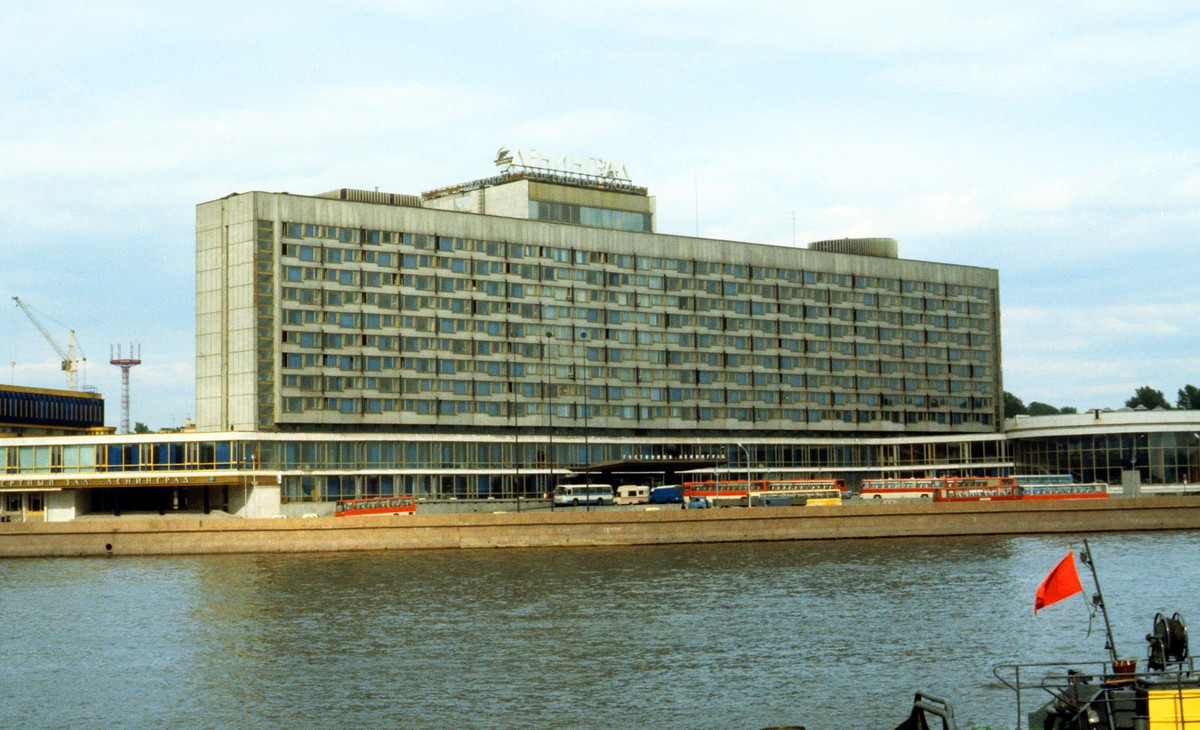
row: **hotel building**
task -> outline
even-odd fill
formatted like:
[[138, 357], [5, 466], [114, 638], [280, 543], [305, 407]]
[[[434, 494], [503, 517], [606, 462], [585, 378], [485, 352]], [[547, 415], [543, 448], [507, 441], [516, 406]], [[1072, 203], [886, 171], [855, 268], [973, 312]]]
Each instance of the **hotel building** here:
[[97, 436], [69, 443], [47, 437], [0, 442], [9, 466], [0, 488], [62, 490], [48, 501], [60, 514], [148, 509], [220, 509], [245, 516], [325, 512], [336, 499], [404, 493], [423, 499], [504, 499], [540, 495], [587, 470], [630, 482], [698, 478], [910, 475], [1002, 472], [1013, 468], [1002, 432], [998, 273], [991, 269], [903, 259], [893, 239], [840, 239], [795, 247], [671, 235], [657, 232], [655, 200], [611, 161], [550, 159], [534, 152], [501, 150], [495, 176], [414, 195], [345, 189], [315, 195], [247, 191], [201, 204], [196, 208], [196, 426], [195, 434]]
[[[484, 458], [461, 452], [444, 461], [481, 469], [572, 470], [593, 462], [640, 458], [641, 445], [661, 442], [666, 451], [721, 454], [746, 441], [979, 435], [995, 437], [1002, 414], [998, 274], [990, 269], [901, 259], [892, 239], [852, 239], [818, 242], [803, 248], [657, 234], [654, 199], [611, 162], [553, 162], [528, 153], [501, 151], [497, 176], [414, 195], [343, 189], [314, 196], [250, 191], [202, 204], [197, 208], [197, 430], [425, 436], [431, 449], [457, 442], [490, 451], [483, 437], [518, 447]], [[451, 490], [472, 495], [497, 493], [491, 472]], [[403, 490], [439, 495], [443, 485], [416, 477]], [[537, 491], [517, 480], [497, 489], [504, 494]], [[995, 449], [987, 460], [1004, 462]]]
[[204, 430], [448, 433], [573, 433], [649, 435], [853, 435], [989, 433], [998, 429], [1001, 403], [998, 277], [994, 270], [900, 259], [892, 239], [832, 241], [799, 248], [654, 234], [652, 197], [625, 181], [512, 167], [499, 176], [413, 197], [347, 189], [314, 196], [249, 191], [203, 204], [197, 209], [197, 427]]

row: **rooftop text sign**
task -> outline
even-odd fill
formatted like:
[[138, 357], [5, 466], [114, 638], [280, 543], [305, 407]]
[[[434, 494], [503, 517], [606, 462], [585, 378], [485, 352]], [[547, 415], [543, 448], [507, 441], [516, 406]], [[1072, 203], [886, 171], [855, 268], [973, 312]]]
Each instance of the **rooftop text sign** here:
[[595, 157], [578, 158], [566, 155], [559, 155], [533, 149], [510, 148], [502, 148], [498, 151], [495, 163], [503, 172], [516, 171], [532, 171], [557, 173], [592, 179], [602, 179], [626, 182], [631, 182], [625, 164]]

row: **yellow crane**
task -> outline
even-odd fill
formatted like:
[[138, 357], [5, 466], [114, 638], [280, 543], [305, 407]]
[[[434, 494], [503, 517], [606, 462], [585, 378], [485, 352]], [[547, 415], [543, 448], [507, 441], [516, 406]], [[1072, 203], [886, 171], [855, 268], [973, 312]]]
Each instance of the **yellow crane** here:
[[85, 362], [86, 358], [77, 355], [76, 335], [74, 330], [70, 331], [68, 346], [64, 349], [61, 345], [42, 324], [29, 307], [16, 296], [11, 297], [16, 304], [25, 314], [49, 343], [61, 359], [61, 368], [66, 374], [67, 386], [68, 390], [78, 390], [77, 379], [77, 371], [79, 363]]

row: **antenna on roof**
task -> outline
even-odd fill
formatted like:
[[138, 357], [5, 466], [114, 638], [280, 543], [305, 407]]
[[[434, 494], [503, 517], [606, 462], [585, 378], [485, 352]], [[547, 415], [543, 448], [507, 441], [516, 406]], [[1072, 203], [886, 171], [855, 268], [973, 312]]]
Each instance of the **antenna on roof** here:
[[699, 237], [699, 220], [698, 189], [698, 173], [694, 173], [694, 193], [695, 215], [695, 233], [696, 237]]

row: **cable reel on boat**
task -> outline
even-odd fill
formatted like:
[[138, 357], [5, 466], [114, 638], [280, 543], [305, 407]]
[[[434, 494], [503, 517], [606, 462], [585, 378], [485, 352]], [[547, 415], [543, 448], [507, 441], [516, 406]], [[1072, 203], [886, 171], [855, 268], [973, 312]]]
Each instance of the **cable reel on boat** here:
[[1153, 632], [1145, 637], [1149, 643], [1148, 668], [1153, 671], [1162, 671], [1168, 663], [1179, 663], [1185, 661], [1189, 655], [1187, 628], [1181, 615], [1177, 612], [1169, 619], [1161, 613], [1156, 614], [1153, 625]]

